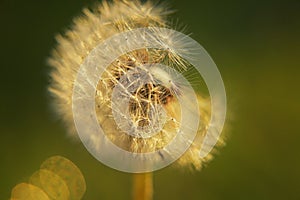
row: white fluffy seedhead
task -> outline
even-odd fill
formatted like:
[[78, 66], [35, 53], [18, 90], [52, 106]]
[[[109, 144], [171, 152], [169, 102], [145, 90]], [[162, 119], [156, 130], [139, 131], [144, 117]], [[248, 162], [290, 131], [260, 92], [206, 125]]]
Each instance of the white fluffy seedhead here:
[[[218, 141], [225, 120], [226, 102], [224, 86], [220, 75], [215, 64], [203, 48], [195, 41], [188, 36], [181, 33], [165, 27], [163, 8], [150, 6], [149, 2], [145, 4], [140, 3], [133, 5], [126, 1], [117, 1], [112, 4], [105, 3], [98, 8], [102, 15], [84, 11], [87, 17], [77, 21], [74, 30], [68, 33], [73, 37], [60, 39], [59, 52], [52, 57], [51, 63], [56, 69], [52, 76], [54, 81], [51, 90], [55, 95], [60, 107], [59, 111], [64, 116], [67, 123], [76, 125], [77, 132], [81, 140], [93, 156], [103, 163], [113, 168], [123, 171], [136, 173], [153, 171], [166, 166], [177, 160], [180, 165], [192, 165], [199, 170], [201, 163], [209, 158], [209, 154]], [[211, 97], [206, 100], [199, 92], [200, 85], [202, 78], [205, 82]], [[109, 35], [104, 31], [109, 28]], [[70, 76], [64, 77], [64, 72]], [[64, 49], [71, 50], [65, 53]], [[94, 22], [98, 23], [92, 26]]]

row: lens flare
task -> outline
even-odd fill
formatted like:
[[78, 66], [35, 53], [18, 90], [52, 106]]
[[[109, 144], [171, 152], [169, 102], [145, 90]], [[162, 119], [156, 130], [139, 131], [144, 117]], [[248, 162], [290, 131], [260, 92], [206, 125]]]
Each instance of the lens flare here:
[[81, 200], [86, 190], [86, 186], [84, 178], [81, 172], [75, 164], [69, 160], [61, 156], [53, 156], [48, 159], [41, 164], [40, 170], [36, 171], [29, 179], [28, 183], [21, 183], [14, 187], [11, 193], [11, 200], [49, 200], [53, 199], [58, 200]]
[[42, 189], [50, 198], [51, 199], [64, 200], [69, 199], [70, 195], [70, 193], [68, 187], [62, 178], [56, 174], [50, 171], [46, 170], [39, 170], [32, 175], [29, 180], [29, 183], [38, 187]]
[[75, 200], [80, 200], [83, 196], [86, 190], [86, 185], [84, 177], [80, 170], [74, 163], [67, 159], [61, 156], [53, 156], [43, 162], [41, 166], [41, 170], [47, 170], [52, 172], [57, 175], [64, 181], [68, 188], [68, 190], [70, 194], [70, 199]]
[[10, 200], [38, 200], [36, 199], [43, 200], [50, 200], [50, 199], [46, 193], [43, 190], [36, 186], [31, 184], [25, 183], [21, 183], [17, 185], [12, 189], [11, 196]]

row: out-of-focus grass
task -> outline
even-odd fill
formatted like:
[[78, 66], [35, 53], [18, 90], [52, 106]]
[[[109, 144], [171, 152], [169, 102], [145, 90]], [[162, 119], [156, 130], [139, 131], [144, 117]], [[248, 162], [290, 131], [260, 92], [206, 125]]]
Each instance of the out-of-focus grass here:
[[[220, 154], [201, 172], [192, 173], [168, 167], [154, 174], [154, 199], [161, 199], [299, 199], [300, 195], [297, 191], [300, 184], [300, 167], [299, 152], [300, 130], [299, 126], [300, 98], [299, 88], [300, 84], [299, 52], [300, 52], [299, 27], [300, 15], [298, 1], [268, 1], [259, 2], [247, 0], [226, 2], [216, 1], [185, 1], [173, 0], [169, 2], [179, 11], [176, 15], [182, 22], [187, 24], [194, 38], [205, 47], [217, 64], [223, 77], [228, 95], [229, 123], [229, 136], [226, 147], [220, 150]], [[54, 34], [60, 32], [69, 25], [73, 16], [78, 14], [82, 6], [93, 1], [52, 1], [47, 3], [30, 0], [26, 1], [11, 1], [5, 0], [0, 2], [1, 71], [0, 87], [1, 91], [0, 105], [1, 135], [0, 199], [8, 199], [13, 186], [29, 178], [43, 160], [52, 155], [61, 155], [67, 157], [77, 165], [85, 176], [87, 189], [84, 199], [130, 199], [130, 190], [131, 176], [105, 167], [93, 158], [85, 149], [80, 142], [75, 142], [67, 138], [64, 127], [56, 121], [49, 105], [50, 101], [46, 91], [49, 69], [44, 63], [54, 43]]]

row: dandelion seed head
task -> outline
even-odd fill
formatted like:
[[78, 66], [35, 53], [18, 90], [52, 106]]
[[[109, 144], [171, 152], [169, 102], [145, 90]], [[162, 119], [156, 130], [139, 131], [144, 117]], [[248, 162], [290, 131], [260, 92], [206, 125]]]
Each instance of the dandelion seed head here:
[[[205, 144], [204, 142], [212, 116], [211, 112], [210, 98], [203, 97], [200, 92], [191, 92], [192, 88], [184, 76], [191, 69], [193, 64], [188, 61], [197, 48], [193, 49], [186, 38], [164, 28], [170, 26], [166, 19], [168, 14], [172, 12], [163, 5], [153, 5], [150, 0], [142, 3], [138, 0], [130, 1], [124, 0], [111, 2], [105, 1], [101, 4], [96, 5], [93, 9], [83, 9], [83, 16], [74, 19], [73, 27], [63, 35], [56, 36], [57, 45], [49, 59], [49, 63], [53, 68], [51, 75], [52, 81], [49, 90], [53, 96], [56, 109], [63, 119], [71, 136], [76, 138], [76, 129], [74, 125], [74, 94], [76, 87], [83, 88], [80, 98], [91, 98], [84, 92], [85, 84], [93, 85], [92, 81], [97, 79], [94, 89], [93, 99], [96, 121], [108, 140], [101, 139], [96, 135], [87, 136], [89, 143], [94, 143], [93, 149], [100, 150], [101, 146], [111, 142], [120, 149], [137, 154], [157, 152], [155, 160], [159, 160], [166, 163], [170, 157], [175, 160], [179, 158], [177, 162], [180, 166], [191, 166], [196, 169], [201, 169], [202, 163], [211, 159], [210, 153], [204, 158], [199, 156]], [[142, 34], [121, 38], [125, 48], [107, 42], [112, 36], [139, 29], [148, 27], [149, 33]], [[111, 55], [103, 53], [95, 55], [100, 57], [98, 59], [90, 55], [100, 43], [102, 48], [99, 52], [113, 52], [119, 56], [106, 66], [102, 66], [97, 60], [109, 60]], [[89, 62], [97, 67], [92, 73], [88, 67], [81, 72], [87, 76], [84, 84], [75, 84], [82, 65], [88, 66]], [[151, 41], [143, 46], [130, 51], [125, 50], [127, 46], [139, 46], [139, 41]], [[167, 149], [174, 140], [180, 146], [190, 147], [183, 153], [184, 148]], [[90, 115], [79, 117], [89, 126]], [[196, 74], [190, 81], [196, 83], [198, 79]], [[195, 132], [189, 126], [198, 125]], [[201, 120], [197, 119], [200, 112]], [[115, 43], [120, 38], [116, 37]], [[91, 79], [87, 77], [96, 77]]]

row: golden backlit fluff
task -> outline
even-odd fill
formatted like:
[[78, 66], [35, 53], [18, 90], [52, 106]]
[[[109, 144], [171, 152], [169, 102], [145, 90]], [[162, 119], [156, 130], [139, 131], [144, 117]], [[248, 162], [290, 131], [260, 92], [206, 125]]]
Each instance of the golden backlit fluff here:
[[[153, 4], [149, 1], [142, 3], [139, 1], [116, 0], [112, 2], [105, 1], [96, 5], [92, 10], [86, 9], [83, 10], [83, 15], [75, 19], [72, 27], [63, 34], [56, 37], [57, 45], [49, 59], [49, 63], [52, 67], [51, 77], [52, 81], [49, 90], [54, 97], [54, 103], [58, 113], [62, 116], [63, 120], [68, 127], [68, 131], [72, 136], [77, 137], [72, 114], [72, 95], [74, 83], [79, 69], [84, 60], [89, 54], [94, 47], [111, 36], [122, 32], [144, 27], [171, 27], [167, 20], [167, 15], [173, 12], [162, 5]], [[170, 113], [170, 117], [166, 119], [164, 128], [158, 133], [151, 137], [145, 138], [140, 138], [129, 135], [121, 131], [112, 117], [111, 94], [114, 88], [122, 76], [126, 74], [130, 70], [146, 64], [155, 64], [160, 63], [166, 65], [183, 72], [186, 70], [189, 63], [171, 50], [149, 49], [145, 48], [130, 52], [121, 56], [108, 66], [104, 73], [100, 77], [95, 96], [97, 118], [100, 125], [109, 139], [116, 145], [127, 151], [141, 153], [154, 151], [163, 147], [169, 143], [178, 129], [181, 113], [179, 103], [175, 96], [176, 92], [181, 93], [176, 88], [168, 87], [157, 84], [145, 84], [132, 94], [135, 97], [129, 103], [129, 110], [132, 121], [140, 127], [147, 127], [151, 122], [151, 105], [158, 104], [162, 106]], [[204, 139], [210, 118], [210, 98], [197, 94], [201, 120], [197, 134], [194, 141], [190, 147], [185, 153], [177, 162], [181, 166], [188, 166], [196, 169], [200, 169], [203, 163], [211, 159], [211, 154], [203, 159], [199, 155], [203, 139]], [[161, 75], [163, 80], [164, 74], [159, 73], [159, 68], [155, 71]], [[220, 138], [218, 144], [223, 144]]]

